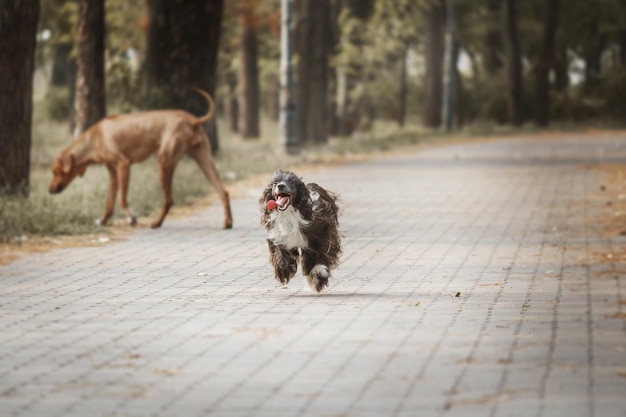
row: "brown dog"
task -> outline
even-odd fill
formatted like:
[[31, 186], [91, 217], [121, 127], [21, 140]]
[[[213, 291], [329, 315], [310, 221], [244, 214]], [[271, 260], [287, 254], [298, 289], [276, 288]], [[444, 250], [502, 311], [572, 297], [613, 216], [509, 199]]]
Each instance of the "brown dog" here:
[[172, 192], [172, 181], [175, 168], [180, 159], [187, 154], [195, 160], [217, 191], [223, 204], [225, 218], [223, 227], [227, 229], [232, 227], [232, 218], [228, 193], [222, 183], [211, 155], [210, 144], [201, 124], [211, 119], [214, 112], [214, 104], [209, 94], [199, 89], [193, 89], [206, 99], [209, 105], [208, 113], [202, 117], [198, 118], [184, 111], [172, 110], [149, 111], [105, 117], [86, 131], [54, 160], [52, 167], [53, 178], [49, 189], [49, 193], [61, 193], [77, 175], [82, 176], [88, 165], [100, 163], [105, 164], [110, 176], [109, 190], [104, 213], [97, 223], [106, 224], [113, 212], [118, 186], [120, 189], [121, 207], [127, 215], [129, 224], [136, 225], [136, 217], [128, 205], [127, 196], [129, 183], [130, 165], [136, 162], [141, 162], [157, 152], [160, 180], [164, 195], [163, 207], [158, 219], [151, 224], [152, 228], [160, 227], [173, 203]]

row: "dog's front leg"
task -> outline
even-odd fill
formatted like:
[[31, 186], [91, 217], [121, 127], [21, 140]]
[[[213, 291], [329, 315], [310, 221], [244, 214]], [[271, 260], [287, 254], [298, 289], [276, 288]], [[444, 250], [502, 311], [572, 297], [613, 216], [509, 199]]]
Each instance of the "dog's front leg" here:
[[117, 163], [117, 173], [118, 179], [120, 186], [120, 205], [122, 209], [126, 214], [129, 225], [133, 226], [137, 224], [137, 220], [134, 212], [130, 209], [128, 204], [127, 197], [129, 187], [130, 175], [130, 162], [126, 158], [121, 161]]
[[105, 225], [113, 214], [114, 208], [118, 187], [118, 180], [116, 172], [114, 168], [108, 165], [106, 165], [109, 175], [109, 187], [108, 194], [105, 206], [105, 210], [101, 218], [96, 220], [96, 225]]
[[159, 174], [163, 195], [163, 204], [161, 212], [156, 220], [151, 223], [151, 228], [157, 228], [161, 226], [170, 209], [174, 204], [172, 192], [172, 185], [175, 166], [176, 162], [172, 162], [173, 157], [165, 153], [160, 153], [157, 158], [159, 167]]
[[275, 245], [268, 239], [268, 243], [270, 254], [270, 263], [274, 266], [275, 274], [275, 278], [285, 286], [295, 274], [297, 270], [298, 250], [294, 249], [288, 250]]

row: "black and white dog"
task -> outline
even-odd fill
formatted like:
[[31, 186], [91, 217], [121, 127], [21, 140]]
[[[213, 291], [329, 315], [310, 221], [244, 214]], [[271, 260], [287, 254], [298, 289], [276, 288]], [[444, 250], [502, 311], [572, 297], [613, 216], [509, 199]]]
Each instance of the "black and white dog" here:
[[274, 268], [276, 279], [285, 286], [296, 273], [298, 261], [301, 260], [302, 271], [310, 287], [319, 292], [327, 286], [331, 271], [338, 263], [341, 252], [341, 235], [338, 228], [338, 218], [337, 195], [314, 183], [305, 184], [300, 177], [289, 171], [278, 170], [274, 174], [259, 200], [262, 212], [262, 224], [266, 227], [270, 256], [270, 261]]

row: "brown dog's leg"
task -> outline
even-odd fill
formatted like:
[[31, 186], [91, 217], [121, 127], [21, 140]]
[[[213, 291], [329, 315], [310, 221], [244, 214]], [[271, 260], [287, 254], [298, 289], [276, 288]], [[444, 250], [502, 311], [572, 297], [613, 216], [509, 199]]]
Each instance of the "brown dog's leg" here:
[[158, 159], [160, 181], [164, 195], [163, 198], [164, 198], [162, 210], [157, 220], [151, 223], [151, 228], [156, 228], [160, 227], [173, 204], [172, 187], [173, 176], [176, 162], [174, 164], [168, 163], [168, 157], [163, 156], [163, 154], [159, 154]]
[[124, 160], [118, 163], [117, 167], [117, 171], [118, 179], [120, 186], [120, 205], [122, 209], [127, 215], [127, 219], [128, 223], [132, 226], [136, 225], [137, 221], [136, 217], [131, 208], [130, 210], [128, 203], [127, 196], [129, 187], [130, 175], [130, 161]]
[[224, 211], [224, 221], [223, 228], [228, 229], [232, 228], [233, 222], [228, 192], [223, 185], [220, 179], [219, 174], [210, 153], [210, 150], [208, 146], [202, 146], [191, 151], [189, 153], [199, 165], [207, 178], [212, 184], [216, 190], [221, 200]]
[[101, 225], [105, 225], [112, 215], [114, 210], [114, 206], [117, 194], [118, 186], [118, 180], [116, 172], [114, 168], [107, 165], [106, 167], [108, 171], [109, 175], [109, 187], [108, 194], [105, 207], [105, 211], [100, 219], [96, 220], [96, 224]]

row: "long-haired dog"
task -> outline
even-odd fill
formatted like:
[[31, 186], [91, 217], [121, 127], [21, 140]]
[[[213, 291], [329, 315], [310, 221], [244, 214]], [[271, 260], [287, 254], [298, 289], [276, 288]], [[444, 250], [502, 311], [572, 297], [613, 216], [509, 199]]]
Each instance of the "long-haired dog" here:
[[291, 171], [276, 170], [259, 201], [262, 212], [261, 222], [266, 229], [271, 263], [274, 268], [275, 278], [285, 286], [297, 271], [298, 261], [301, 261], [302, 272], [311, 288], [319, 292], [327, 286], [332, 269], [337, 266], [341, 251], [341, 236], [338, 226], [338, 216], [337, 195], [314, 183], [306, 184]]

